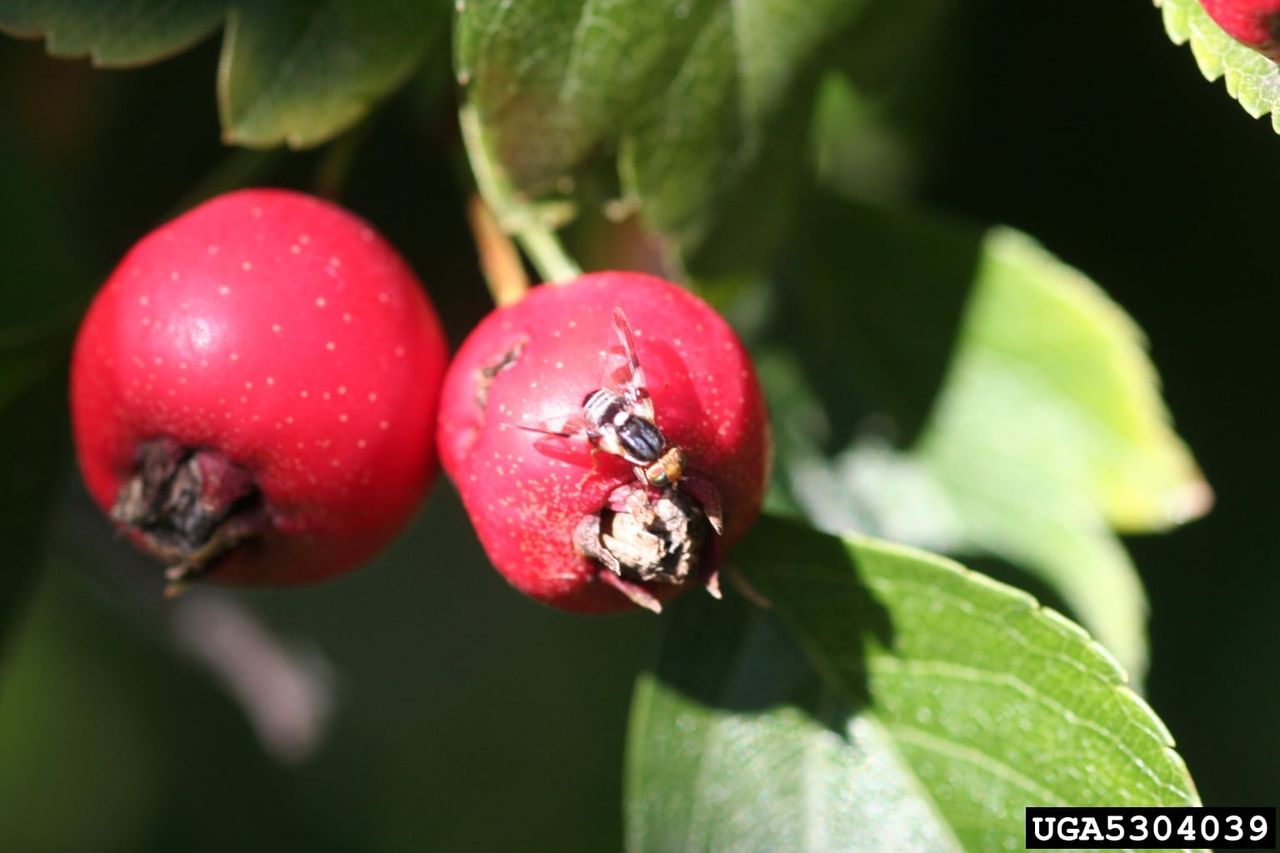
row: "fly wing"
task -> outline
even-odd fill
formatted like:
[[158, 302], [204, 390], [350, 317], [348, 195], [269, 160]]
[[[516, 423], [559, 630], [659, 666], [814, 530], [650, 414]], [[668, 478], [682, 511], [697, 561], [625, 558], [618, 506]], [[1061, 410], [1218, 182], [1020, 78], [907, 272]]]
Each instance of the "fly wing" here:
[[547, 419], [536, 425], [532, 425], [506, 422], [501, 426], [515, 428], [530, 432], [546, 435], [570, 438], [579, 436], [590, 437], [592, 432], [590, 426], [581, 414], [576, 413]]
[[615, 330], [622, 347], [625, 362], [622, 379], [617, 384], [617, 390], [627, 401], [632, 413], [651, 421], [654, 419], [653, 403], [647, 387], [643, 370], [638, 357], [633, 330], [623, 310], [616, 307], [614, 311]]

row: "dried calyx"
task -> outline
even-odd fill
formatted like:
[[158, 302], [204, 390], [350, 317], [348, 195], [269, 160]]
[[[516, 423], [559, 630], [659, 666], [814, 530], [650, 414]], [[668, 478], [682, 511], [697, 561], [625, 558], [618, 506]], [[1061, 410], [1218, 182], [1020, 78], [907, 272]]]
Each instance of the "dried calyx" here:
[[[600, 579], [618, 589], [638, 604], [656, 612], [661, 610], [658, 600], [641, 585], [645, 583], [679, 585], [703, 577], [706, 547], [713, 526], [696, 500], [676, 488], [650, 489], [635, 482], [618, 487], [610, 497], [609, 503], [597, 514], [585, 516], [575, 529], [574, 544], [580, 552], [602, 564]], [[709, 573], [704, 581], [712, 595], [718, 595], [714, 573]]]
[[139, 534], [146, 549], [171, 565], [165, 572], [174, 592], [182, 582], [208, 572], [216, 560], [234, 547], [269, 527], [262, 499], [251, 473], [215, 449], [185, 447], [170, 438], [157, 438], [141, 444], [137, 472], [122, 487], [111, 513], [112, 519]]

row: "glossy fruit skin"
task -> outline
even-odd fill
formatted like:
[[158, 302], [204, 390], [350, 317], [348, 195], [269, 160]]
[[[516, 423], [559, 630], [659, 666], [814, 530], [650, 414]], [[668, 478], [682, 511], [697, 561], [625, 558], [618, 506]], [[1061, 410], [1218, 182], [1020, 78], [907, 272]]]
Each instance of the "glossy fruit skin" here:
[[[732, 330], [712, 308], [674, 283], [635, 273], [611, 272], [586, 275], [568, 284], [538, 286], [516, 305], [495, 310], [476, 327], [461, 347], [446, 377], [438, 435], [443, 466], [457, 487], [490, 560], [513, 586], [539, 601], [574, 612], [603, 613], [631, 609], [636, 605], [597, 578], [600, 566], [574, 549], [572, 532], [584, 516], [599, 513], [616, 487], [636, 481], [632, 467], [619, 457], [591, 449], [585, 438], [546, 441], [511, 424], [535, 425], [581, 410], [585, 394], [602, 385], [604, 351], [616, 347], [613, 311], [622, 307], [636, 332], [638, 353], [653, 399], [657, 424], [670, 442], [686, 450], [691, 471], [714, 484], [721, 497], [725, 530], [711, 551], [727, 549], [745, 533], [758, 514], [770, 467], [768, 414], [750, 358]], [[488, 381], [482, 406], [477, 398], [484, 370], [518, 349], [518, 358]], [[659, 599], [671, 598], [680, 588], [662, 584], [644, 584]]]
[[1256, 50], [1274, 61], [1280, 61], [1280, 0], [1201, 0], [1201, 4], [1209, 16], [1230, 36], [1243, 44]]
[[79, 330], [71, 370], [71, 405], [78, 460], [89, 492], [108, 512], [135, 469], [141, 443], [164, 436], [190, 448], [212, 448], [249, 470], [261, 491], [271, 528], [255, 541], [240, 544], [216, 562], [209, 577], [220, 582], [290, 584], [319, 580], [361, 564], [391, 538], [413, 513], [435, 474], [434, 422], [448, 353], [435, 310], [409, 267], [367, 223], [327, 202], [289, 191], [254, 189], [224, 194], [155, 229], [132, 248], [96, 296]]

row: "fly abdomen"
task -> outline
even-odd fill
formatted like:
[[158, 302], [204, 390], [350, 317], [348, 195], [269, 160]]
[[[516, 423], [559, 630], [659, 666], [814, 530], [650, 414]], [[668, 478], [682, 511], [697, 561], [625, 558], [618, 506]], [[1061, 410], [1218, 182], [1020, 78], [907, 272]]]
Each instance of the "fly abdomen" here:
[[621, 455], [633, 464], [644, 465], [657, 461], [668, 446], [665, 438], [653, 422], [634, 413], [631, 409], [626, 398], [610, 390], [601, 388], [589, 393], [583, 402], [583, 414], [585, 419], [598, 436], [598, 445], [609, 451]]
[[583, 414], [588, 423], [597, 428], [618, 423], [621, 416], [626, 416], [626, 401], [619, 395], [602, 387], [587, 395], [583, 402]]
[[628, 416], [617, 428], [617, 435], [619, 443], [625, 451], [630, 461], [643, 464], [658, 461], [667, 445], [665, 438], [653, 423], [635, 416]]

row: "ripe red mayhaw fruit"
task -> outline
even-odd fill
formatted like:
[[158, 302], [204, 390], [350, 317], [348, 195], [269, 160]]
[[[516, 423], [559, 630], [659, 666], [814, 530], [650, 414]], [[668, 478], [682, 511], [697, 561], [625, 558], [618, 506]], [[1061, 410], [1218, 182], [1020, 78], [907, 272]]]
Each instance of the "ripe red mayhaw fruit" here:
[[[444, 467], [457, 487], [489, 557], [511, 584], [537, 600], [576, 612], [610, 612], [640, 605], [652, 607], [694, 581], [714, 584], [717, 553], [740, 538], [758, 514], [766, 482], [769, 456], [767, 411], [750, 359], [731, 329], [708, 305], [675, 285], [646, 275], [616, 272], [588, 275], [566, 284], [537, 286], [520, 303], [494, 311], [471, 333], [454, 360], [445, 381], [438, 435]], [[620, 324], [631, 326], [643, 384], [634, 381]], [[646, 482], [645, 465], [619, 455], [627, 442], [645, 461], [654, 459]], [[650, 403], [660, 439], [638, 423]], [[716, 534], [711, 521], [723, 520], [723, 536]]]
[[1280, 63], [1280, 0], [1200, 0], [1206, 12], [1232, 38], [1258, 51], [1272, 60]]
[[141, 547], [167, 561], [174, 582], [205, 574], [218, 581], [273, 584], [313, 581], [355, 566], [388, 541], [414, 511], [435, 473], [433, 427], [447, 350], [437, 316], [409, 267], [365, 222], [331, 204], [290, 191], [246, 190], [217, 197], [150, 233], [133, 247], [97, 295], [79, 331], [72, 365], [71, 402], [78, 459], [90, 493]]

